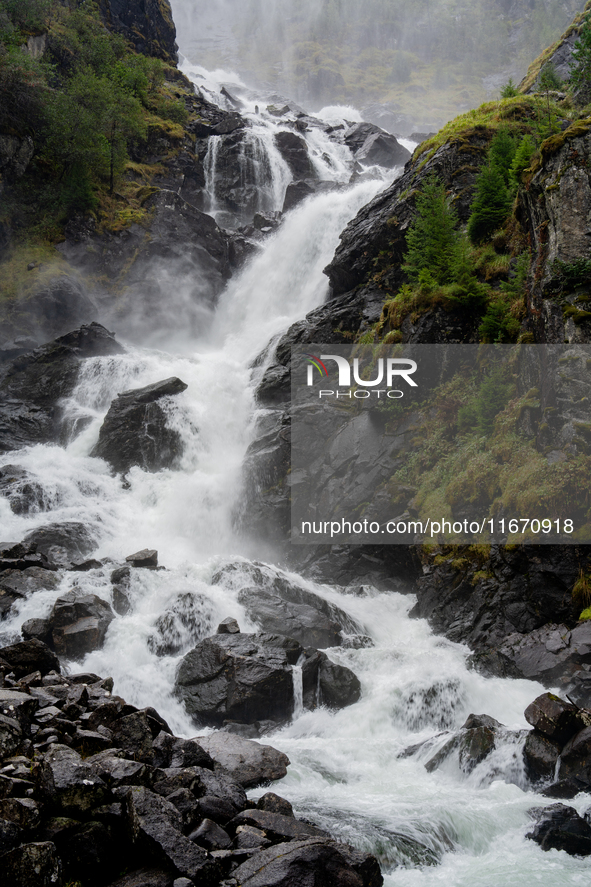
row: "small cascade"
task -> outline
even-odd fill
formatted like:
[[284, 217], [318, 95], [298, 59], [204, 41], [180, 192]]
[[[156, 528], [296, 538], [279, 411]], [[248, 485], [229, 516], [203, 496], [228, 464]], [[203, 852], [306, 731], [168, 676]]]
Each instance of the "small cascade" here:
[[298, 661], [298, 663], [292, 666], [293, 696], [294, 703], [293, 714], [293, 720], [297, 719], [304, 712], [303, 699], [303, 663], [306, 658], [302, 655]]
[[207, 152], [203, 162], [205, 177], [205, 190], [208, 197], [208, 205], [207, 210], [210, 214], [214, 215], [218, 209], [218, 201], [216, 195], [216, 177], [218, 156], [222, 138], [218, 135], [214, 135], [209, 138]]

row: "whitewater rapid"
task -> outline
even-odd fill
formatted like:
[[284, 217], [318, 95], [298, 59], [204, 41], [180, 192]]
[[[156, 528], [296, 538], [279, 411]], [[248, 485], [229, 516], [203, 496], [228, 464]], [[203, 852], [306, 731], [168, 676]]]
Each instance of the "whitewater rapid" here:
[[[229, 283], [206, 335], [187, 352], [143, 348], [126, 342], [126, 354], [85, 360], [76, 390], [65, 406], [66, 419], [77, 432], [65, 447], [37, 446], [0, 456], [0, 465], [19, 464], [44, 486], [43, 506], [35, 514], [14, 515], [5, 499], [0, 500], [0, 521], [5, 539], [20, 540], [30, 530], [57, 522], [81, 521], [98, 541], [95, 557], [112, 561], [87, 573], [65, 573], [58, 589], [42, 591], [19, 604], [1, 629], [4, 642], [16, 637], [24, 620], [48, 615], [57, 597], [74, 588], [113, 601], [109, 575], [114, 565], [139, 548], [157, 548], [162, 571], [133, 570], [129, 593], [131, 612], [112, 621], [103, 647], [71, 667], [114, 677], [114, 691], [136, 706], [154, 705], [178, 735], [195, 736], [196, 729], [171, 693], [179, 659], [228, 615], [236, 618], [244, 632], [257, 629], [237, 600], [241, 587], [249, 583], [250, 550], [243, 549], [232, 528], [232, 514], [241, 492], [241, 464], [253, 436], [257, 408], [253, 392], [265, 365], [252, 363], [289, 325], [323, 302], [328, 287], [322, 269], [332, 257], [342, 228], [388, 181], [384, 176], [345, 189], [313, 196], [291, 212], [244, 271]], [[493, 715], [511, 731], [526, 729], [522, 711], [543, 688], [531, 682], [486, 679], [467, 668], [467, 648], [434, 636], [425, 621], [408, 619], [414, 596], [364, 587], [358, 594], [287, 574], [287, 578], [337, 605], [361, 624], [372, 646], [328, 650], [330, 658], [351, 668], [362, 682], [361, 701], [339, 712], [297, 710], [292, 724], [264, 739], [289, 754], [291, 762], [287, 777], [273, 789], [291, 800], [296, 810], [343, 839], [379, 855], [388, 887], [514, 887], [533, 884], [587, 885], [589, 864], [555, 851], [545, 853], [525, 838], [529, 808], [546, 801], [527, 791], [520, 752], [524, 736], [509, 732], [494, 754], [466, 776], [453, 758], [437, 771], [428, 774], [423, 764], [472, 713]], [[180, 468], [151, 474], [133, 467], [123, 485], [103, 461], [89, 456], [110, 403], [119, 392], [174, 376], [182, 378], [188, 390], [164, 402], [170, 423], [178, 430], [185, 448]], [[345, 159], [342, 149], [316, 132], [309, 136], [320, 159], [338, 182]], [[277, 209], [286, 185], [285, 170], [267, 158], [273, 181], [265, 199]], [[232, 582], [213, 584], [214, 573], [229, 562], [235, 565]], [[409, 757], [399, 757], [405, 748], [427, 739], [431, 744]], [[174, 639], [176, 653], [158, 656], [158, 642]], [[209, 194], [215, 211], [215, 158], [211, 156]], [[269, 121], [258, 145], [264, 146], [277, 123]], [[352, 112], [332, 108], [331, 121]], [[169, 616], [166, 629], [160, 622], [163, 613]], [[332, 150], [330, 164], [320, 156]], [[585, 800], [572, 803], [582, 812]]]

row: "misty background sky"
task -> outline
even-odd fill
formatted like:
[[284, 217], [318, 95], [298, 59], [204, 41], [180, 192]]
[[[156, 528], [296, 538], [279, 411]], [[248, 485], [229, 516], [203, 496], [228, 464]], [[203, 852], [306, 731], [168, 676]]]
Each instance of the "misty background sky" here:
[[312, 111], [331, 103], [353, 104], [362, 110], [378, 104], [401, 116], [412, 116], [416, 125], [440, 125], [456, 114], [497, 96], [500, 87], [510, 76], [520, 81], [534, 57], [558, 38], [585, 4], [583, 0], [374, 0], [244, 0], [171, 0], [180, 50], [192, 62], [208, 67], [235, 70], [253, 85], [275, 90], [306, 105]]

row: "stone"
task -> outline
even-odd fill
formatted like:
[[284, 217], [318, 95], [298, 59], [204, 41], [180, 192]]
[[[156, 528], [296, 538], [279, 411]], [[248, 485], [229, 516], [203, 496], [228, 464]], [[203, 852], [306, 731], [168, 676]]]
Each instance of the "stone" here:
[[24, 831], [34, 831], [39, 827], [41, 820], [40, 812], [38, 803], [34, 799], [28, 798], [9, 798], [0, 800], [0, 819], [6, 820], [15, 824]]
[[290, 761], [285, 754], [269, 746], [231, 734], [218, 732], [202, 737], [196, 737], [196, 740], [215, 762], [222, 766], [232, 779], [245, 788], [253, 788], [284, 777]]
[[15, 719], [0, 713], [0, 758], [3, 759], [9, 757], [17, 752], [22, 743], [24, 738], [22, 729], [19, 722]]
[[163, 731], [156, 736], [153, 743], [154, 759], [154, 765], [163, 768], [171, 767], [175, 768], [196, 767], [202, 767], [214, 770], [214, 761], [197, 740], [175, 737]]
[[227, 849], [233, 842], [228, 834], [223, 828], [213, 821], [205, 818], [195, 830], [188, 836], [190, 840], [207, 850], [222, 849]]
[[57, 845], [67, 878], [96, 883], [104, 883], [105, 879], [121, 869], [115, 850], [113, 837], [102, 823], [91, 820], [72, 831]]
[[219, 634], [235, 634], [240, 633], [240, 628], [238, 624], [237, 620], [231, 617], [227, 617], [218, 625], [217, 632]]
[[571, 737], [581, 729], [582, 724], [578, 714], [579, 710], [576, 706], [563, 700], [551, 693], [546, 693], [537, 697], [526, 709], [524, 714], [527, 722], [539, 732], [543, 734], [560, 746], [564, 745]]
[[21, 632], [25, 641], [34, 638], [46, 644], [50, 643], [52, 639], [52, 625], [49, 619], [34, 618], [24, 621], [21, 627]]
[[28, 732], [33, 718], [39, 707], [39, 700], [27, 693], [20, 692], [10, 689], [0, 688], [0, 713], [5, 716], [13, 719], [17, 721], [24, 732]]
[[0, 382], [0, 453], [39, 443], [58, 442], [60, 437], [60, 401], [72, 393], [76, 384], [81, 360], [88, 357], [110, 355], [123, 353], [124, 349], [115, 340], [113, 334], [97, 323], [91, 323], [60, 337], [54, 341], [14, 359], [7, 367]]
[[[201, 784], [202, 800], [211, 805], [214, 798], [224, 803], [217, 809], [226, 811], [229, 804], [233, 807], [235, 815], [247, 807], [247, 798], [244, 788], [232, 780], [229, 776], [220, 770], [213, 772], [204, 768], [193, 768], [198, 777]], [[214, 819], [212, 815], [208, 817]]]
[[224, 720], [235, 720], [246, 723], [267, 718], [287, 720], [293, 711], [293, 686], [290, 665], [296, 662], [302, 651], [300, 645], [287, 639], [265, 634], [251, 635], [241, 633], [216, 635], [201, 642], [180, 661], [175, 682], [175, 693], [184, 703], [187, 711], [199, 726], [222, 726]]
[[78, 522], [63, 522], [49, 525], [30, 532], [24, 538], [24, 543], [35, 545], [38, 552], [46, 556], [50, 562], [59, 566], [69, 568], [73, 562], [83, 560], [95, 547], [95, 540], [86, 526]]
[[285, 816], [294, 816], [293, 808], [290, 802], [272, 792], [267, 792], [257, 800], [257, 806], [258, 809], [274, 813], [279, 813]]
[[229, 823], [229, 828], [236, 828], [241, 825], [249, 825], [262, 830], [267, 838], [274, 843], [282, 842], [286, 840], [301, 840], [308, 837], [329, 837], [327, 832], [308, 823], [299, 821], [292, 816], [288, 816], [264, 810], [250, 809], [240, 813]]
[[20, 844], [22, 840], [23, 831], [19, 826], [12, 822], [0, 818], [0, 857]]
[[361, 685], [358, 678], [350, 669], [334, 663], [326, 657], [321, 660], [319, 672], [320, 703], [330, 708], [340, 709], [355, 703], [361, 698]]
[[386, 132], [373, 124], [363, 122], [355, 124], [346, 131], [344, 137], [345, 142], [353, 152], [354, 161], [368, 166], [377, 165], [387, 168], [392, 168], [402, 166], [410, 159], [411, 153], [399, 143], [395, 136]]
[[131, 786], [125, 798], [128, 822], [133, 836], [134, 843], [140, 842], [176, 869], [178, 873], [193, 880], [198, 878], [204, 881], [213, 880], [218, 871], [216, 863], [200, 848], [182, 834], [182, 818], [176, 808], [164, 798], [145, 788]]
[[151, 764], [154, 758], [152, 729], [148, 715], [146, 711], [137, 711], [116, 720], [111, 726], [114, 742], [119, 747], [123, 749], [133, 759], [144, 763]]
[[109, 604], [96, 595], [71, 591], [57, 599], [49, 619], [52, 625], [52, 639], [54, 648], [58, 654], [68, 659], [81, 659], [88, 652], [101, 648], [108, 628], [114, 616]]
[[61, 863], [56, 851], [55, 845], [50, 842], [41, 842], [24, 844], [0, 857], [0, 878], [5, 884], [9, 884], [13, 887], [53, 887], [61, 882]]
[[76, 818], [105, 803], [108, 796], [107, 785], [92, 771], [92, 765], [85, 763], [77, 752], [67, 746], [56, 744], [45, 754], [41, 770], [41, 776], [43, 792], [50, 807], [61, 814], [69, 815]]
[[312, 839], [303, 841], [295, 841], [285, 844], [279, 844], [261, 851], [242, 864], [233, 872], [233, 876], [241, 887], [294, 887], [301, 884], [313, 884], [316, 879], [315, 873], [335, 887], [379, 887], [384, 883], [377, 860], [368, 854], [353, 850], [346, 845], [324, 840]]
[[534, 784], [553, 780], [557, 762], [562, 746], [536, 730], [528, 732], [523, 752], [527, 776]]
[[172, 871], [154, 867], [145, 867], [133, 871], [110, 883], [107, 887], [172, 887], [175, 877]]
[[126, 557], [126, 561], [133, 567], [138, 567], [155, 568], [158, 564], [158, 553], [156, 550], [144, 549]]
[[38, 670], [44, 675], [51, 671], [55, 671], [59, 674], [61, 670], [59, 660], [53, 651], [45, 644], [34, 638], [0, 648], [0, 657], [11, 665], [17, 679]]
[[236, 828], [236, 832], [233, 845], [237, 849], [254, 848], [263, 849], [272, 843], [265, 835], [264, 831], [255, 827], [246, 825], [241, 825]]
[[42, 484], [28, 471], [16, 465], [7, 465], [0, 468], [0, 495], [7, 500], [13, 513], [23, 515], [46, 510], [44, 490]]
[[551, 849], [564, 850], [570, 855], [581, 856], [591, 856], [591, 826], [577, 812], [574, 808], [558, 803], [545, 808], [538, 808], [531, 812], [538, 821], [531, 832], [527, 833], [526, 837], [538, 843], [543, 850], [547, 851]]
[[440, 767], [453, 753], [457, 751], [460, 769], [468, 774], [495, 749], [495, 731], [488, 727], [476, 727], [462, 732], [452, 738], [432, 757], [425, 763], [425, 767], [428, 772], [432, 772]]
[[591, 725], [582, 729], [571, 738], [562, 750], [557, 778], [561, 780], [575, 778], [591, 786]]
[[316, 192], [313, 185], [307, 181], [300, 180], [289, 184], [286, 190], [282, 211], [284, 214], [292, 209], [308, 197]]
[[201, 817], [211, 819], [224, 827], [236, 814], [237, 810], [235, 805], [223, 798], [210, 795], [205, 795], [198, 800], [197, 805], [197, 809]]
[[274, 134], [274, 139], [277, 147], [283, 158], [289, 167], [295, 180], [310, 179], [317, 179], [316, 171], [309, 156], [306, 140], [292, 132], [284, 131]]
[[30, 295], [17, 301], [11, 314], [11, 319], [15, 324], [23, 326], [27, 324], [30, 331], [42, 341], [66, 334], [80, 325], [96, 321], [99, 316], [99, 310], [81, 282], [70, 274], [57, 274], [34, 286]]
[[211, 632], [213, 625], [213, 609], [211, 600], [204, 595], [194, 592], [184, 592], [177, 595], [156, 619], [154, 626], [154, 630], [147, 639], [147, 643], [151, 651], [158, 656], [171, 655], [184, 651]]
[[125, 391], [113, 400], [99, 432], [99, 439], [90, 455], [105, 459], [116, 472], [126, 473], [133, 465], [150, 472], [154, 472], [177, 465], [183, 450], [180, 434], [168, 425], [166, 413], [160, 402], [162, 398], [176, 395], [186, 390], [187, 385], [175, 377], [142, 388]]

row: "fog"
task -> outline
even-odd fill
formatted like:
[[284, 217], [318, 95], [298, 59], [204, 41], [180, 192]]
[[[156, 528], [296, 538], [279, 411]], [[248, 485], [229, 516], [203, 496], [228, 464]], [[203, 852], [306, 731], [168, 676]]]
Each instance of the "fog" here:
[[386, 109], [391, 119], [374, 120], [392, 131], [408, 132], [408, 125], [423, 127], [438, 124], [498, 94], [500, 86], [510, 78], [519, 81], [540, 51], [557, 39], [585, 3], [581, 0], [420, 0], [276, 0], [171, 0], [181, 53], [193, 63], [233, 69], [255, 86], [277, 90], [315, 110], [330, 103], [351, 104], [367, 111], [366, 120]]

